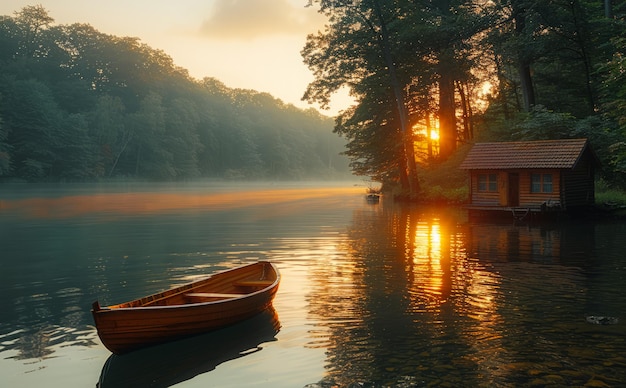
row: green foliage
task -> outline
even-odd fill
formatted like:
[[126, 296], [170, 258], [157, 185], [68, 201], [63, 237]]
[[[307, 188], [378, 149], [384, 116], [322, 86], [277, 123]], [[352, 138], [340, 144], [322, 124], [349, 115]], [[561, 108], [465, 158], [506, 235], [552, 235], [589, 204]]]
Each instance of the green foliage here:
[[[598, 66], [599, 70], [606, 74], [601, 93], [603, 103], [608, 116], [616, 120], [622, 133], [626, 135], [626, 36], [621, 36], [613, 39], [612, 43], [615, 47], [615, 51], [609, 61]], [[626, 27], [625, 22], [621, 27]]]
[[469, 151], [470, 146], [466, 145], [459, 148], [457, 152], [447, 160], [425, 166], [420, 169], [420, 174], [422, 190], [420, 197], [420, 201], [430, 202], [461, 203], [465, 203], [469, 197], [469, 188], [467, 171], [458, 169], [460, 165]]
[[62, 115], [55, 103], [50, 90], [47, 86], [33, 79], [23, 81], [9, 80], [2, 84], [4, 94], [12, 97], [3, 101], [2, 108], [2, 116], [8, 132], [7, 144], [11, 147], [10, 156], [12, 168], [18, 175], [27, 179], [37, 179], [47, 177], [57, 157], [55, 150], [56, 145], [55, 136], [61, 129]]
[[600, 205], [619, 206], [626, 206], [626, 190], [616, 188], [612, 185], [608, 184], [605, 180], [598, 180], [595, 185], [596, 191], [595, 196], [595, 200], [596, 204]]
[[[11, 164], [10, 153], [11, 148], [7, 142], [8, 136], [8, 132], [5, 128], [1, 116], [0, 118], [0, 176], [5, 175], [10, 173]], [[1, 94], [0, 96], [0, 104], [2, 103]]]
[[339, 155], [346, 143], [332, 132], [332, 120], [312, 111], [303, 111], [263, 93], [228, 88], [215, 79], [194, 80], [189, 77], [186, 70], [176, 67], [169, 56], [142, 43], [137, 38], [119, 37], [104, 34], [85, 24], [53, 26], [53, 20], [42, 6], [29, 6], [16, 13], [14, 17], [0, 17], [0, 113], [0, 178], [31, 180], [67, 180], [136, 178], [165, 180], [190, 179], [201, 177], [255, 179], [339, 178], [349, 176], [347, 160]]

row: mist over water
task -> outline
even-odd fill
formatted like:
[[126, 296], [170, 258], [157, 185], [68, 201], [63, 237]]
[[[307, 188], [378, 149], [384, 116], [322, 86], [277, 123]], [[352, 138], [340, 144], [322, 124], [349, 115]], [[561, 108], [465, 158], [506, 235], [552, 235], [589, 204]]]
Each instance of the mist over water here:
[[[95, 185], [5, 185], [0, 188], [0, 362], [0, 373], [10, 386], [35, 387], [63, 378], [65, 387], [141, 385], [150, 380], [152, 386], [289, 387], [332, 387], [360, 383], [366, 386], [492, 386], [618, 384], [626, 382], [626, 346], [624, 277], [626, 266], [623, 258], [625, 223], [599, 223], [546, 225], [469, 223], [463, 209], [427, 208], [394, 203], [385, 198], [377, 205], [365, 202], [363, 185], [319, 183], [241, 184], [210, 183]], [[96, 298], [104, 305], [126, 301], [259, 259], [275, 261], [284, 276], [271, 314], [218, 333], [210, 333], [188, 341], [149, 348], [131, 357], [111, 356], [98, 339], [89, 310]], [[592, 325], [585, 320], [590, 315], [619, 317], [617, 325]]]

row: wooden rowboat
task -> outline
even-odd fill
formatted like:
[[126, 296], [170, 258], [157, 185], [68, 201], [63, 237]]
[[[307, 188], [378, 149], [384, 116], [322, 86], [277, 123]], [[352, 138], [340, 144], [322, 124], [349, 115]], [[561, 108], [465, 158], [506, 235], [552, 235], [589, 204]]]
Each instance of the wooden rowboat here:
[[104, 345], [114, 354], [122, 354], [144, 347], [222, 328], [249, 318], [269, 308], [278, 289], [280, 279], [280, 275], [275, 265], [266, 261], [260, 261], [256, 263], [220, 272], [203, 279], [125, 303], [103, 307], [96, 300], [92, 306], [92, 313], [99, 336]]
[[224, 328], [195, 336], [162, 344], [157, 347], [145, 348], [122, 355], [111, 354], [103, 366], [97, 387], [101, 388], [138, 387], [170, 387], [213, 370], [222, 363], [251, 355], [265, 350], [264, 344], [275, 341], [280, 328], [280, 323], [276, 311], [271, 307], [251, 318]]

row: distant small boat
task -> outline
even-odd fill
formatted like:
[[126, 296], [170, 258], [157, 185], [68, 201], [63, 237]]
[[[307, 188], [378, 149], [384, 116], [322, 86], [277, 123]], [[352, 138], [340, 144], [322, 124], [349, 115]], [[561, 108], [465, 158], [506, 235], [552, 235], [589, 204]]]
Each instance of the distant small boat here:
[[366, 199], [368, 203], [378, 203], [380, 199], [380, 195], [378, 194], [370, 193], [366, 195]]
[[269, 308], [278, 289], [280, 281], [280, 275], [276, 265], [266, 261], [259, 262], [220, 272], [203, 279], [125, 303], [103, 307], [96, 300], [92, 306], [92, 313], [99, 336], [106, 348], [116, 354], [123, 354], [140, 348], [222, 328], [247, 319]]

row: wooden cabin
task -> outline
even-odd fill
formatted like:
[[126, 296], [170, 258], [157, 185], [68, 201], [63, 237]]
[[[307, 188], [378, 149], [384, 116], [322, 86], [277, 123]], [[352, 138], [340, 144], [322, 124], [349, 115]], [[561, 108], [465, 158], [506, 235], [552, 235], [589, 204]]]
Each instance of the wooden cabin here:
[[473, 146], [460, 167], [470, 172], [470, 196], [468, 209], [483, 211], [509, 211], [517, 218], [522, 218], [531, 213], [561, 212], [595, 204], [594, 174], [600, 164], [587, 139], [563, 139], [555, 140], [478, 143]]

